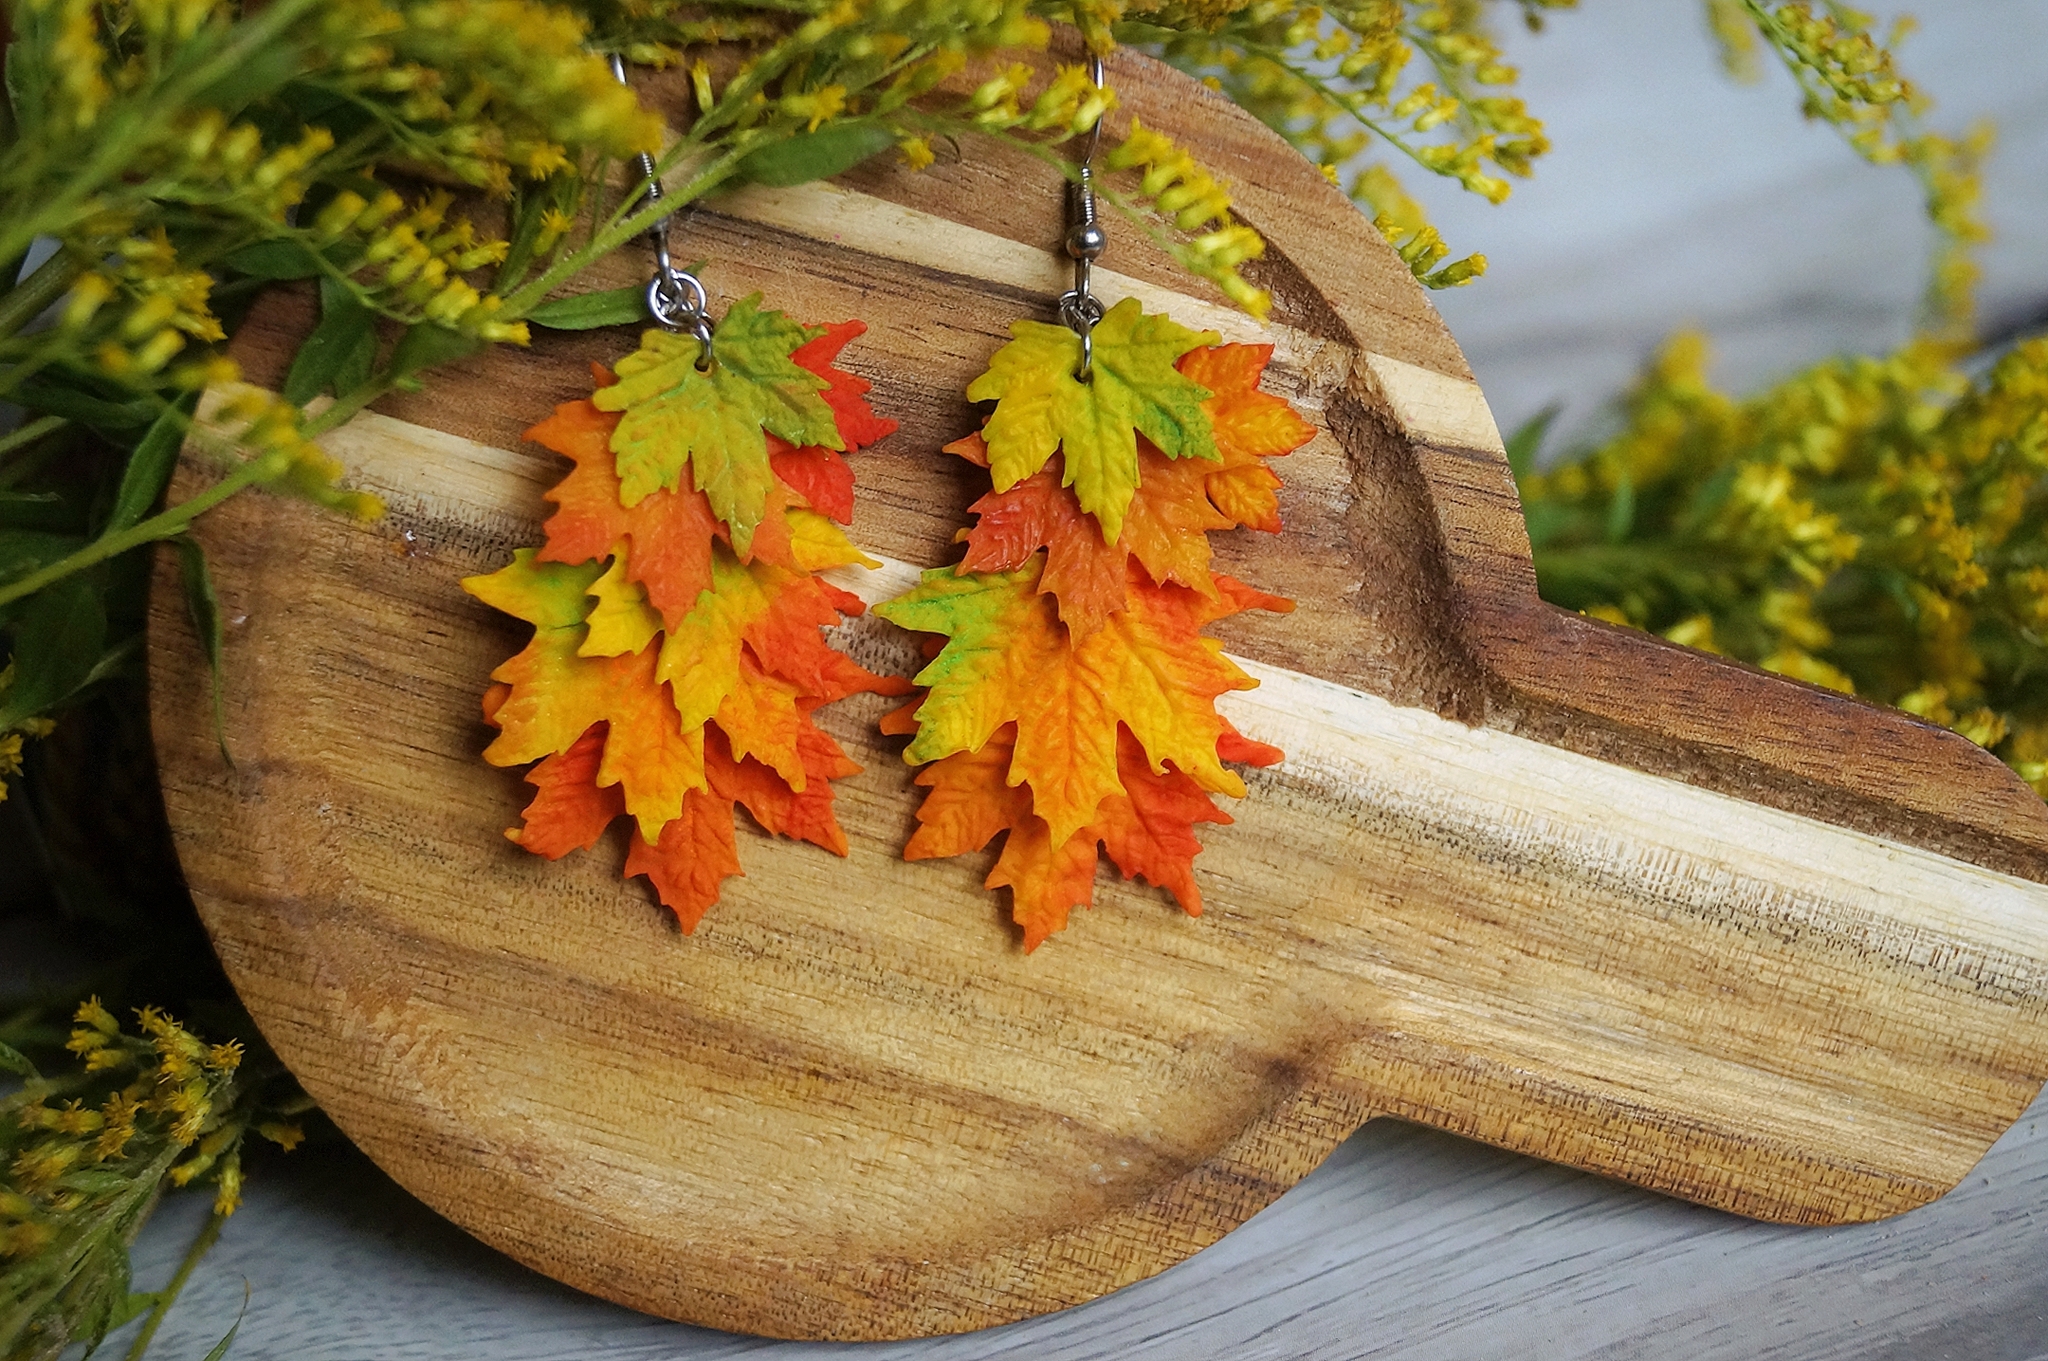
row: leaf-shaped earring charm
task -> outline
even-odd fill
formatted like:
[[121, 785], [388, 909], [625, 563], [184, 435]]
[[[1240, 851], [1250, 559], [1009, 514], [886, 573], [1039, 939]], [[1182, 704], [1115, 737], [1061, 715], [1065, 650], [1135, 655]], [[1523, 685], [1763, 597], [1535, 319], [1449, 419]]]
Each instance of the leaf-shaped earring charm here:
[[[646, 876], [687, 934], [740, 870], [733, 807], [744, 806], [761, 828], [847, 854], [847, 841], [834, 816], [831, 782], [860, 769], [811, 718], [817, 707], [861, 690], [900, 694], [904, 681], [875, 676], [826, 644], [820, 630], [862, 610], [861, 601], [814, 575], [844, 564], [875, 566], [842, 532], [853, 512], [853, 473], [841, 456], [894, 430], [867, 405], [868, 382], [834, 367], [839, 350], [866, 329], [859, 321], [809, 328], [746, 297], [713, 326], [700, 281], [671, 265], [660, 224], [649, 307], [667, 329], [649, 329], [613, 374], [598, 369], [592, 397], [563, 405], [526, 434], [575, 464], [547, 497], [557, 505], [540, 548], [520, 550], [507, 568], [463, 583], [478, 598], [535, 626], [529, 646], [494, 671], [484, 716], [500, 732], [483, 754], [495, 766], [535, 764], [525, 777], [537, 790], [510, 840], [549, 859], [592, 845], [622, 815], [636, 827], [623, 873]], [[658, 198], [652, 158], [641, 157], [640, 172]]]
[[1231, 822], [1209, 794], [1245, 795], [1243, 780], [1225, 763], [1272, 764], [1282, 753], [1241, 736], [1214, 708], [1219, 694], [1256, 684], [1200, 632], [1206, 624], [1249, 608], [1287, 612], [1293, 605], [1210, 570], [1209, 532], [1243, 526], [1277, 532], [1277, 478], [1265, 461], [1303, 445], [1314, 432], [1285, 402], [1258, 389], [1272, 346], [1225, 344], [1123, 300], [1105, 311], [1090, 291], [1090, 266], [1104, 247], [1085, 159], [1067, 249], [1076, 262], [1075, 288], [1060, 300], [1061, 325], [1022, 320], [966, 395], [995, 404], [981, 431], [946, 448], [990, 471], [994, 489], [975, 503], [963, 562], [924, 572], [920, 586], [876, 609], [901, 627], [943, 637], [916, 680], [927, 692], [883, 721], [885, 731], [913, 735], [905, 754], [928, 791], [904, 855], [911, 860], [968, 854], [1007, 834], [986, 886], [1006, 887], [1028, 951], [1065, 925], [1071, 908], [1091, 903], [1100, 850], [1123, 872], [1169, 890], [1191, 916], [1202, 904], [1193, 876], [1197, 822]]

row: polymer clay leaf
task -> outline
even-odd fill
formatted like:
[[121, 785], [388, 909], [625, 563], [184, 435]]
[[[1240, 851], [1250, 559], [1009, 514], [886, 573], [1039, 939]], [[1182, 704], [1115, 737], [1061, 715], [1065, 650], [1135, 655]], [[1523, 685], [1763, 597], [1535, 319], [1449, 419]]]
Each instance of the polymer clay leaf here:
[[608, 729], [606, 724], [593, 725], [565, 752], [545, 758], [527, 773], [526, 780], [537, 788], [536, 795], [524, 811], [522, 828], [507, 831], [507, 837], [531, 852], [553, 859], [594, 844], [613, 820], [626, 812], [619, 787], [601, 787], [596, 783]]
[[748, 653], [742, 652], [737, 682], [719, 705], [715, 722], [727, 737], [736, 760], [752, 756], [780, 776], [794, 792], [802, 792], [808, 784], [808, 774], [797, 743], [803, 719], [798, 707], [800, 693], [795, 685], [765, 671]]
[[853, 470], [836, 451], [819, 446], [792, 449], [785, 446], [771, 450], [771, 468], [777, 479], [798, 493], [810, 508], [842, 524], [850, 524], [853, 515], [855, 482]]
[[1030, 790], [1007, 782], [1015, 741], [1015, 725], [1003, 725], [981, 748], [958, 752], [924, 766], [914, 781], [930, 791], [916, 812], [919, 825], [903, 851], [906, 860], [944, 858], [980, 850], [1001, 833], [1032, 816]]
[[[904, 856], [915, 860], [971, 853], [1003, 837], [986, 885], [1006, 889], [1027, 951], [1064, 926], [1073, 907], [1091, 903], [1098, 856], [1105, 853], [1127, 879], [1142, 878], [1170, 891], [1191, 916], [1202, 911], [1193, 869], [1200, 823], [1229, 823], [1209, 794], [1245, 792], [1224, 761], [1270, 766], [1282, 752], [1243, 736], [1214, 710], [1221, 693], [1253, 684], [1201, 628], [1246, 608], [1286, 612], [1292, 604], [1213, 572], [1208, 534], [1239, 526], [1278, 529], [1277, 487], [1265, 461], [1301, 446], [1314, 432], [1284, 401], [1258, 389], [1271, 346], [1200, 345], [1204, 337], [1144, 318], [1129, 303], [1098, 327], [1094, 408], [1075, 417], [1079, 344], [1061, 328], [1021, 325], [969, 396], [999, 401], [982, 431], [945, 447], [990, 472], [996, 489], [976, 501], [960, 567], [927, 572], [915, 590], [876, 608], [879, 615], [927, 635], [924, 697], [884, 717], [882, 732], [913, 736], [905, 752], [927, 792]], [[1169, 400], [1138, 416], [1125, 361], [1135, 352], [1151, 374], [1171, 363], [1196, 400], [1199, 422]]]
[[[1311, 438], [1314, 430], [1283, 401], [1256, 387], [1272, 347], [1230, 344], [1196, 350], [1181, 358], [1180, 368], [1213, 389], [1202, 408], [1212, 418], [1218, 461], [1168, 460], [1145, 438], [1138, 442], [1139, 484], [1130, 502], [1121, 534], [1110, 543], [1062, 483], [1061, 455], [1054, 455], [1047, 468], [1005, 491], [986, 494], [970, 507], [978, 522], [967, 534], [962, 571], [1011, 571], [1041, 547], [1049, 554], [1039, 588], [1057, 597], [1061, 620], [1077, 633], [1088, 633], [1124, 604], [1125, 559], [1134, 555], [1155, 583], [1171, 581], [1210, 593], [1208, 532], [1247, 524], [1272, 531], [1279, 527], [1274, 491], [1281, 483], [1262, 460], [1289, 452]], [[985, 466], [989, 460], [981, 435], [948, 446], [948, 450]]]
[[736, 760], [721, 733], [714, 728], [706, 733], [707, 773], [714, 791], [746, 808], [763, 831], [810, 842], [841, 856], [848, 855], [848, 842], [834, 815], [832, 781], [860, 772], [861, 767], [850, 759], [832, 738], [811, 722], [809, 701], [799, 703], [799, 722], [796, 746], [807, 776], [803, 789], [797, 790], [768, 766], [755, 759]]
[[725, 699], [737, 685], [745, 631], [749, 624], [766, 613], [772, 603], [773, 578], [765, 586], [758, 573], [736, 562], [728, 553], [720, 552], [713, 561], [713, 586], [700, 596], [696, 608], [669, 630], [661, 645], [656, 675], [671, 686], [680, 720], [685, 728], [697, 728], [716, 715]]
[[896, 431], [898, 422], [875, 414], [866, 397], [873, 386], [868, 380], [836, 367], [834, 362], [847, 344], [869, 330], [864, 322], [853, 320], [826, 324], [790, 356], [793, 362], [827, 381], [822, 396], [832, 412], [836, 430], [844, 444], [829, 446], [814, 440], [810, 444], [827, 452], [839, 448], [849, 453], [872, 444]]
[[1064, 927], [1072, 908], [1091, 904], [1097, 867], [1096, 840], [1085, 831], [1064, 840], [1056, 839], [1042, 818], [1032, 817], [1011, 831], [984, 885], [992, 889], [1008, 886], [1012, 891], [1012, 917], [1023, 930], [1025, 951], [1030, 952], [1052, 934]]
[[[872, 386], [868, 381], [834, 366], [834, 360], [847, 342], [867, 332], [864, 322], [851, 321], [823, 326], [821, 335], [804, 343], [791, 356], [792, 361], [827, 381], [821, 396], [832, 411], [845, 451], [850, 453], [894, 432], [897, 422], [877, 416], [865, 398]], [[810, 508], [843, 524], [850, 524], [853, 512], [854, 474], [836, 449], [817, 444], [793, 449], [784, 440], [770, 436], [771, 465], [778, 479], [801, 495]]]
[[1195, 781], [1176, 769], [1154, 770], [1127, 729], [1123, 731], [1119, 751], [1119, 771], [1125, 793], [1105, 801], [1091, 830], [1125, 879], [1142, 878], [1171, 892], [1188, 915], [1201, 915], [1201, 897], [1193, 877], [1193, 860], [1202, 847], [1192, 828], [1199, 822], [1230, 824], [1234, 819], [1217, 807]]
[[737, 854], [731, 800], [694, 789], [685, 799], [677, 817], [666, 823], [652, 841], [643, 832], [633, 837], [623, 871], [625, 877], [647, 876], [663, 904], [671, 910], [684, 934], [692, 933], [709, 907], [719, 899], [724, 879], [743, 873]]
[[645, 588], [626, 575], [626, 550], [623, 544], [616, 547], [610, 564], [587, 590], [593, 603], [586, 618], [587, 633], [578, 653], [585, 656], [614, 656], [639, 652], [647, 646], [662, 628], [662, 616], [650, 606]]
[[650, 832], [677, 814], [684, 792], [704, 787], [701, 732], [685, 731], [667, 694], [655, 677], [655, 648], [617, 657], [586, 657], [578, 652], [586, 631], [576, 613], [601, 570], [596, 563], [570, 568], [536, 561], [533, 550], [520, 550], [511, 565], [492, 575], [467, 579], [464, 587], [480, 599], [537, 625], [529, 646], [491, 673], [510, 687], [491, 714], [500, 734], [483, 753], [490, 763], [508, 767], [569, 751], [595, 723], [609, 725], [596, 779], [600, 786], [620, 785], [625, 807]]
[[619, 500], [628, 510], [657, 490], [681, 491], [686, 467], [691, 485], [706, 496], [713, 514], [727, 527], [733, 547], [744, 557], [751, 551], [753, 533], [766, 514], [774, 478], [764, 431], [794, 446], [845, 447], [831, 408], [820, 394], [831, 384], [791, 358], [814, 334], [779, 312], [761, 312], [757, 295], [734, 303], [713, 333], [714, 362], [708, 372], [698, 367], [701, 347], [696, 338], [652, 329], [643, 335], [641, 348], [617, 365], [618, 383], [600, 389], [591, 399], [598, 410], [622, 413], [610, 441], [620, 485]]
[[552, 416], [526, 432], [527, 438], [571, 459], [576, 468], [546, 495], [559, 509], [545, 524], [546, 542], [539, 555], [546, 562], [578, 563], [604, 558], [622, 544], [625, 576], [642, 585], [651, 604], [671, 623], [692, 609], [700, 593], [710, 586], [712, 546], [719, 526], [707, 499], [693, 488], [650, 493], [631, 507], [623, 506], [609, 441], [620, 417], [601, 411], [588, 399], [560, 405]]
[[1083, 359], [1079, 338], [1066, 327], [1022, 320], [1012, 324], [1012, 341], [994, 355], [989, 369], [966, 389], [970, 400], [998, 403], [984, 428], [994, 486], [999, 493], [1041, 470], [1057, 449], [1064, 453], [1063, 484], [1073, 488], [1082, 509], [1096, 518], [1106, 542], [1115, 542], [1139, 478], [1136, 438], [1142, 433], [1167, 458], [1218, 458], [1203, 402], [1210, 392], [1175, 368], [1176, 361], [1196, 347], [1216, 344], [1215, 333], [1192, 331], [1162, 316], [1146, 316], [1135, 299], [1126, 299], [1111, 308], [1093, 330], [1091, 378], [1085, 383], [1075, 377]]
[[1272, 345], [1231, 344], [1196, 350], [1183, 357], [1178, 366], [1184, 375], [1210, 389], [1213, 395], [1204, 405], [1223, 465], [1209, 473], [1205, 489], [1212, 505], [1234, 523], [1274, 534], [1281, 530], [1275, 495], [1281, 481], [1263, 461], [1297, 450], [1314, 436], [1314, 428], [1282, 398], [1263, 392], [1258, 385], [1272, 355]]
[[1129, 605], [1087, 638], [1072, 638], [1037, 587], [1042, 557], [1015, 572], [961, 577], [944, 568], [927, 572], [919, 588], [877, 608], [877, 613], [906, 628], [948, 635], [946, 647], [915, 679], [930, 690], [917, 712], [919, 731], [904, 755], [915, 764], [982, 747], [1004, 722], [1017, 724], [1016, 747], [1008, 778], [1033, 790], [1033, 809], [1060, 843], [1093, 819], [1103, 799], [1124, 790], [1116, 774], [1117, 727], [1120, 720], [1135, 734], [1156, 771], [1170, 760], [1205, 788], [1242, 797], [1243, 782], [1219, 762], [1215, 749], [1225, 725], [1212, 706], [1217, 694], [1257, 684], [1198, 632], [1202, 626], [1241, 607], [1232, 597], [1207, 598], [1184, 587], [1153, 584], [1134, 570], [1127, 579]]
[[1098, 846], [1108, 854], [1126, 880], [1141, 877], [1171, 892], [1189, 915], [1200, 915], [1201, 899], [1193, 880], [1193, 858], [1202, 849], [1193, 827], [1200, 822], [1227, 824], [1232, 821], [1193, 780], [1172, 767], [1156, 773], [1128, 729], [1118, 733], [1118, 773], [1126, 792], [1105, 799], [1094, 822], [1063, 841], [1056, 840], [1047, 822], [1032, 813], [1029, 792], [1007, 783], [1016, 730], [1006, 724], [979, 751], [956, 753], [921, 770], [916, 781], [930, 791], [917, 812], [919, 827], [904, 850], [906, 860], [937, 858], [973, 852], [1007, 831], [1003, 850], [986, 880], [987, 888], [1011, 888], [1013, 918], [1022, 929], [1027, 952], [1065, 925], [1070, 909], [1092, 903]]
[[497, 670], [483, 707], [499, 734], [484, 754], [497, 765], [539, 761], [526, 776], [537, 790], [511, 840], [549, 858], [592, 845], [621, 814], [637, 820], [625, 873], [646, 877], [688, 933], [739, 867], [732, 810], [743, 805], [762, 828], [846, 854], [847, 841], [834, 816], [831, 783], [859, 769], [811, 717], [817, 706], [862, 689], [900, 694], [908, 682], [873, 675], [826, 643], [822, 630], [863, 609], [860, 599], [810, 575], [827, 567], [874, 563], [838, 527], [852, 514], [852, 474], [839, 454], [894, 430], [867, 407], [868, 383], [832, 365], [841, 347], [865, 328], [855, 322], [810, 331], [748, 302], [735, 306], [717, 331], [717, 365], [707, 377], [694, 369], [694, 346], [652, 332], [615, 377], [593, 365], [598, 391], [591, 400], [564, 404], [529, 434], [575, 464], [557, 489], [543, 549], [520, 551], [507, 569], [464, 582], [481, 599], [536, 626], [532, 642]]

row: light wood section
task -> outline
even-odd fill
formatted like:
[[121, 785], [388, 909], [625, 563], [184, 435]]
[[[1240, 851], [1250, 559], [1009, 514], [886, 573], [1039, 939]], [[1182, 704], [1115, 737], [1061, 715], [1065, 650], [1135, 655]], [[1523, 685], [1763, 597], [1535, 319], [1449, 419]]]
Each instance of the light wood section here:
[[[1320, 434], [1283, 463], [1285, 536], [1223, 536], [1218, 566], [1301, 602], [1291, 617], [1227, 620], [1217, 633], [1263, 682], [1229, 712], [1290, 752], [1205, 839], [1200, 920], [1105, 871], [1095, 909], [1028, 959], [982, 879], [988, 856], [904, 865], [916, 791], [868, 696], [825, 710], [824, 723], [866, 766], [838, 795], [852, 855], [744, 836], [746, 875], [685, 939], [639, 885], [618, 882], [619, 844], [547, 864], [504, 842], [527, 787], [482, 763], [478, 693], [524, 631], [457, 588], [533, 541], [560, 462], [517, 436], [631, 342], [624, 332], [555, 338], [456, 367], [426, 395], [395, 399], [328, 441], [391, 514], [365, 528], [267, 497], [241, 497], [203, 522], [229, 623], [229, 768], [214, 749], [206, 677], [174, 590], [159, 591], [151, 649], [159, 760], [186, 873], [224, 960], [265, 1033], [342, 1128], [410, 1189], [484, 1239], [576, 1286], [672, 1317], [782, 1336], [872, 1338], [967, 1329], [1085, 1300], [1192, 1254], [1266, 1204], [1372, 1113], [1401, 1115], [1759, 1217], [1813, 1224], [1873, 1218], [1927, 1201], [1958, 1179], [2042, 1084], [2048, 961], [2047, 816], [2029, 790], [1969, 743], [1909, 719], [1556, 612], [1539, 603], [1494, 425], [1426, 300], [1363, 219], [1268, 133], [1184, 80], [1121, 58], [1123, 106], [1237, 170], [1247, 214], [1274, 242], [1263, 269], [1279, 300], [1271, 387], [1296, 401]], [[725, 297], [754, 291], [811, 320], [861, 315], [875, 328], [846, 355], [905, 429], [862, 455], [856, 537], [892, 562], [864, 590], [949, 558], [977, 476], [936, 449], [974, 424], [960, 393], [1019, 315], [1042, 315], [1062, 275], [1029, 265], [1027, 246], [1057, 237], [1057, 189], [1042, 165], [999, 158], [912, 175], [870, 168], [840, 188], [748, 197], [679, 226]], [[252, 380], [274, 383], [307, 301], [287, 292], [265, 304], [237, 343]], [[1217, 301], [1120, 231], [1112, 261], [1185, 321]], [[915, 665], [903, 635], [867, 620], [840, 630], [842, 644], [878, 670]]]

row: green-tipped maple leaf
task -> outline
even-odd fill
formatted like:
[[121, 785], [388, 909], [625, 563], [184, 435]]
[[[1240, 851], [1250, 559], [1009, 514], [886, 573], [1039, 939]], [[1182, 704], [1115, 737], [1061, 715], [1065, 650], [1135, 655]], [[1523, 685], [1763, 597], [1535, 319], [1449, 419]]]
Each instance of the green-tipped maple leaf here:
[[1217, 459], [1218, 453], [1203, 402], [1211, 392], [1176, 369], [1176, 362], [1191, 350], [1217, 343], [1216, 333], [1193, 331], [1162, 316], [1145, 316], [1134, 298], [1115, 305], [1093, 329], [1091, 376], [1085, 382], [1074, 377], [1082, 362], [1081, 340], [1067, 327], [1028, 321], [1012, 323], [1012, 340], [994, 355], [989, 369], [966, 389], [970, 400], [998, 403], [984, 428], [994, 486], [999, 493], [1041, 470], [1057, 449], [1064, 454], [1064, 484], [1073, 487], [1082, 509], [1096, 518], [1105, 541], [1115, 543], [1140, 476], [1136, 437], [1142, 433], [1165, 457]]
[[1128, 605], [1086, 638], [1075, 638], [1060, 624], [1052, 600], [1037, 590], [1042, 554], [1014, 572], [961, 576], [946, 568], [929, 571], [915, 590], [876, 608], [878, 614], [908, 629], [947, 635], [946, 646], [915, 679], [930, 691], [916, 713], [919, 729], [904, 758], [918, 764], [983, 747], [1004, 723], [1016, 723], [1016, 747], [1007, 779], [1031, 787], [1033, 809], [1059, 844], [1095, 818], [1103, 799], [1126, 792], [1117, 774], [1117, 725], [1126, 724], [1156, 771], [1170, 762], [1206, 789], [1242, 797], [1243, 782], [1219, 761], [1216, 746], [1228, 727], [1213, 706], [1217, 695], [1257, 684], [1198, 632], [1205, 624], [1250, 605], [1285, 605], [1220, 578], [1214, 599], [1182, 586], [1155, 584], [1133, 569], [1127, 581]]
[[795, 361], [794, 353], [819, 335], [778, 312], [760, 310], [758, 294], [733, 304], [712, 335], [713, 363], [708, 372], [697, 368], [702, 346], [694, 337], [650, 329], [643, 335], [641, 348], [616, 365], [617, 383], [599, 389], [591, 400], [598, 410], [621, 413], [610, 440], [620, 483], [620, 502], [629, 509], [657, 490], [680, 491], [685, 468], [741, 555], [749, 554], [754, 533], [766, 513], [774, 478], [766, 433], [795, 446], [846, 447], [824, 393], [831, 383]]
[[[1110, 543], [1061, 480], [1060, 454], [1044, 469], [1003, 492], [989, 492], [969, 507], [978, 522], [967, 534], [962, 571], [1012, 571], [1041, 547], [1049, 552], [1039, 588], [1057, 597], [1061, 619], [1077, 634], [1088, 633], [1124, 604], [1125, 559], [1135, 556], [1155, 582], [1171, 581], [1211, 594], [1209, 531], [1247, 525], [1271, 532], [1280, 528], [1274, 493], [1281, 483], [1264, 461], [1292, 451], [1312, 437], [1315, 431], [1278, 397], [1259, 391], [1258, 383], [1273, 348], [1265, 345], [1221, 345], [1192, 351], [1179, 361], [1180, 370], [1213, 392], [1202, 405], [1212, 424], [1219, 461], [1168, 460], [1146, 439], [1138, 443], [1139, 482], [1118, 537]], [[985, 467], [990, 462], [985, 441], [975, 434], [946, 448]]]
[[650, 835], [678, 813], [686, 791], [705, 788], [701, 730], [685, 730], [665, 689], [655, 678], [656, 649], [610, 657], [582, 655], [588, 591], [601, 573], [600, 565], [565, 566], [537, 562], [533, 550], [525, 549], [502, 571], [462, 583], [478, 599], [536, 625], [529, 645], [491, 674], [510, 688], [493, 707], [492, 721], [501, 731], [484, 753], [490, 763], [508, 767], [568, 752], [594, 723], [610, 725], [596, 779], [600, 786], [620, 785], [625, 808]]

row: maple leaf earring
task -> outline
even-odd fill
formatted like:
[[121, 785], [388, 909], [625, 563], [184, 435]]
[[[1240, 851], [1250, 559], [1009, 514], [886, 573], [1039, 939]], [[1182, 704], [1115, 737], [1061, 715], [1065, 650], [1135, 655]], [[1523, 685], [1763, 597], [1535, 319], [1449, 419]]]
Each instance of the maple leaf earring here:
[[[986, 886], [1007, 888], [1027, 952], [1064, 927], [1072, 907], [1091, 904], [1100, 849], [1122, 873], [1169, 890], [1189, 915], [1199, 915], [1195, 823], [1232, 821], [1208, 796], [1247, 792], [1228, 762], [1267, 765], [1282, 759], [1278, 749], [1243, 738], [1214, 708], [1217, 695], [1257, 684], [1199, 630], [1242, 609], [1292, 610], [1292, 604], [1210, 571], [1209, 532], [1243, 526], [1278, 532], [1277, 478], [1265, 461], [1301, 446], [1314, 432], [1285, 402], [1258, 389], [1272, 346], [1232, 344], [1143, 311], [1129, 296], [1106, 309], [1093, 292], [1092, 268], [1107, 244], [1092, 192], [1098, 119], [1072, 189], [1067, 251], [1074, 261], [1074, 287], [1058, 300], [1059, 325], [1020, 320], [966, 396], [995, 403], [981, 431], [945, 447], [989, 471], [994, 489], [974, 503], [962, 562], [924, 572], [920, 585], [875, 611], [904, 628], [944, 637], [915, 681], [926, 692], [883, 720], [884, 731], [913, 736], [904, 754], [928, 791], [904, 854], [912, 860], [968, 854], [1007, 834]], [[1093, 58], [1090, 75], [1102, 87], [1102, 60]]]
[[[831, 782], [860, 769], [811, 719], [815, 708], [860, 690], [900, 694], [902, 680], [875, 676], [826, 644], [820, 630], [862, 610], [860, 600], [813, 575], [846, 564], [874, 566], [841, 531], [853, 512], [853, 473], [840, 456], [894, 431], [867, 406], [868, 383], [833, 365], [842, 346], [866, 330], [859, 321], [809, 328], [749, 297], [733, 303], [714, 326], [702, 282], [670, 260], [665, 222], [651, 228], [656, 265], [646, 304], [657, 323], [586, 399], [564, 404], [526, 435], [575, 464], [546, 497], [556, 505], [539, 549], [521, 549], [503, 570], [462, 583], [478, 599], [535, 626], [532, 642], [493, 672], [484, 716], [499, 733], [483, 755], [494, 766], [534, 765], [525, 778], [538, 789], [509, 839], [550, 859], [593, 845], [616, 817], [636, 824], [623, 874], [647, 877], [684, 932], [691, 932], [739, 866], [733, 807], [744, 806], [761, 828], [847, 854], [847, 841], [834, 816]], [[652, 157], [638, 157], [647, 199], [661, 197]]]

